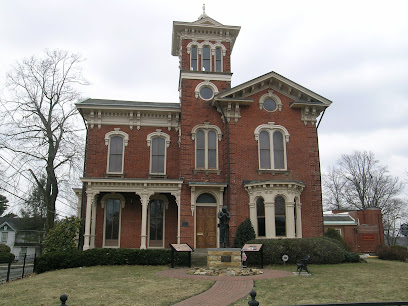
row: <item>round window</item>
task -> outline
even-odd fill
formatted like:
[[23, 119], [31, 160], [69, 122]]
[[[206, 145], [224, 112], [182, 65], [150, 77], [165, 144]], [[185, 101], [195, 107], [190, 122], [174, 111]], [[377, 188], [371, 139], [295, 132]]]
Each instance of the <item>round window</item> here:
[[200, 89], [200, 97], [204, 100], [210, 100], [213, 96], [213, 89], [209, 87], [205, 86]]
[[269, 98], [264, 101], [264, 106], [265, 110], [270, 111], [275, 111], [277, 106], [275, 101], [272, 99]]

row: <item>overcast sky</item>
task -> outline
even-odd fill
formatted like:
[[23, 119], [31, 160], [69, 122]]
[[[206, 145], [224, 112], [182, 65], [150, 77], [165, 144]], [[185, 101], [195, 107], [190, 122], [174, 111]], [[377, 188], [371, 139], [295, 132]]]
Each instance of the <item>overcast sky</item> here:
[[[238, 1], [206, 0], [206, 14], [224, 25], [242, 26], [232, 54], [233, 87], [272, 70], [334, 102], [325, 113], [319, 128], [319, 141], [322, 171], [334, 164], [341, 154], [348, 154], [355, 150], [370, 150], [390, 170], [392, 175], [407, 179], [408, 160], [408, 1], [311, 0], [303, 1]], [[178, 81], [179, 77], [178, 58], [171, 55], [172, 21], [196, 21], [202, 12], [203, 1], [80, 0], [59, 1], [51, 0], [0, 0], [0, 81], [15, 61], [34, 55], [41, 55], [44, 49], [62, 49], [81, 54], [86, 60], [83, 66], [85, 77], [93, 84], [83, 89], [83, 97], [140, 101], [178, 102]]]

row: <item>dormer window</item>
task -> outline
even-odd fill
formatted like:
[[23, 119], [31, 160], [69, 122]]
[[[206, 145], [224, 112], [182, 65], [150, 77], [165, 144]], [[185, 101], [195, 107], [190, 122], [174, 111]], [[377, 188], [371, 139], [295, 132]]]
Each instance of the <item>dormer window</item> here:
[[211, 51], [209, 46], [204, 46], [202, 50], [202, 63], [203, 71], [207, 71], [207, 72], [211, 71]]
[[191, 49], [191, 64], [190, 66], [192, 71], [197, 71], [198, 69], [198, 50], [197, 46], [192, 46]]

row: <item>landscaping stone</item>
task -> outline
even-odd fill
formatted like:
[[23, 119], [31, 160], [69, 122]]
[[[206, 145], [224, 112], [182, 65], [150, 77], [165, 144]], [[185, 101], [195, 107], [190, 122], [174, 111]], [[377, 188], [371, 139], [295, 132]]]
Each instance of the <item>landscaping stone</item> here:
[[204, 268], [196, 267], [190, 269], [186, 271], [187, 274], [192, 275], [216, 276], [246, 276], [259, 275], [264, 273], [260, 270], [258, 269], [246, 268], [224, 268], [220, 269], [216, 268]]

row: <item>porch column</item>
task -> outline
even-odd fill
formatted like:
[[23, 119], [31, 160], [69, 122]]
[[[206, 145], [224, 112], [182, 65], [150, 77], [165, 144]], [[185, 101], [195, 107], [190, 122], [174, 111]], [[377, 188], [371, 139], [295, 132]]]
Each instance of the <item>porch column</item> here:
[[142, 213], [141, 232], [141, 244], [140, 249], [146, 249], [147, 247], [147, 235], [146, 231], [147, 223], [147, 214], [148, 204], [151, 193], [142, 193], [141, 195], [142, 209]]
[[179, 192], [175, 192], [171, 194], [175, 197], [175, 198], [177, 206], [177, 244], [180, 244], [181, 236], [181, 193]]
[[258, 237], [258, 233], [257, 218], [256, 204], [252, 199], [251, 202], [249, 204], [250, 220], [255, 231], [256, 237]]
[[91, 226], [91, 222], [92, 206], [95, 199], [95, 192], [91, 190], [86, 190], [87, 195], [86, 214], [84, 239], [84, 243], [83, 250], [86, 250], [90, 248], [90, 238]]
[[275, 216], [275, 209], [274, 205], [275, 203], [274, 201], [270, 202], [266, 202], [264, 199], [265, 211], [265, 224], [266, 238], [275, 238], [276, 236]]
[[91, 216], [92, 215], [91, 226], [90, 249], [95, 248], [95, 240], [96, 222], [96, 215], [97, 205], [96, 201], [93, 201], [92, 210]]
[[294, 209], [295, 203], [293, 202], [287, 202], [286, 205], [286, 212], [285, 210], [286, 216], [286, 237], [289, 238], [295, 238], [295, 213]]
[[297, 198], [295, 210], [296, 210], [296, 237], [298, 238], [302, 238], [302, 226], [301, 209], [301, 203], [299, 198]]

